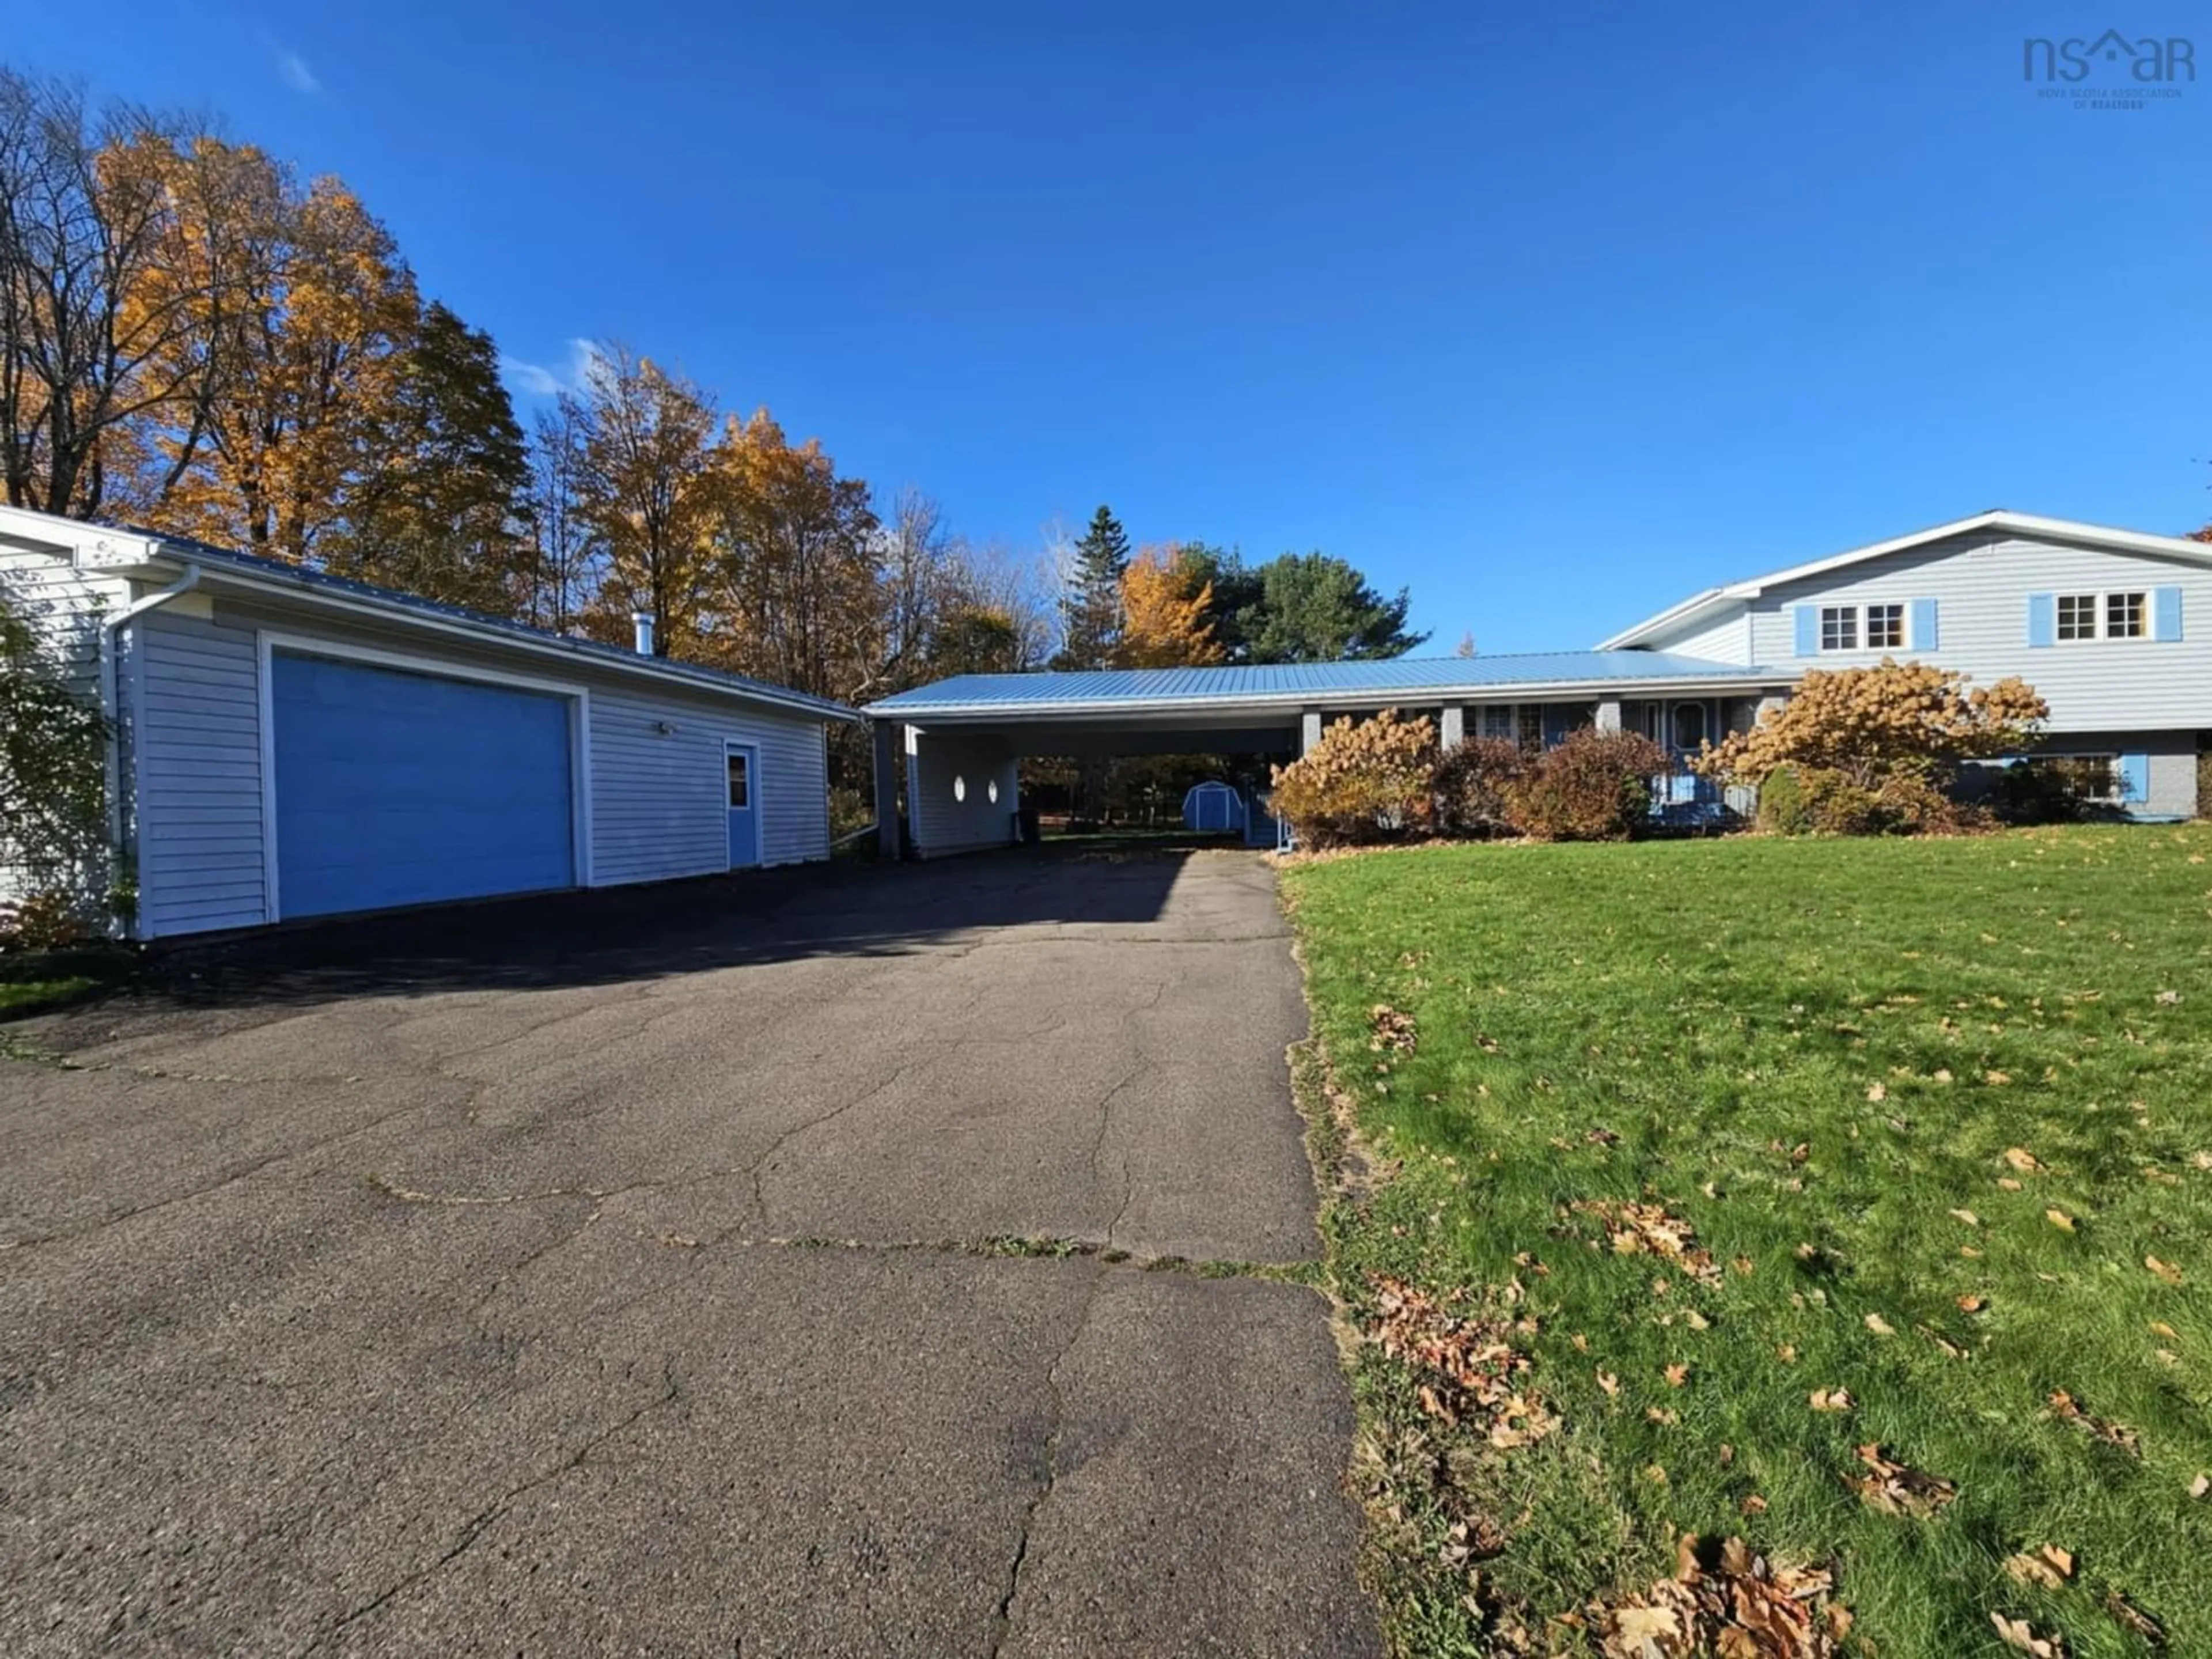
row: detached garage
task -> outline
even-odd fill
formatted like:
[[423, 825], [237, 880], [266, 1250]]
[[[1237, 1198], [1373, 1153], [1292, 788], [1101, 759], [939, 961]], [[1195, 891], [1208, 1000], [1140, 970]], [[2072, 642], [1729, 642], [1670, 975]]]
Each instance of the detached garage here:
[[152, 938], [426, 903], [669, 878], [828, 857], [827, 727], [862, 718], [853, 710], [782, 688], [514, 624], [226, 550], [0, 508], [0, 599], [45, 635], [114, 719], [115, 838], [138, 876], [137, 937]]

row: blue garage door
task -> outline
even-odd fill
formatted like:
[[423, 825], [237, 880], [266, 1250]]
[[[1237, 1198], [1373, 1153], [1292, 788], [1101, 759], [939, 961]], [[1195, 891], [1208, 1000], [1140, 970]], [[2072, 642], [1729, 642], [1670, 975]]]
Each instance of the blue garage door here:
[[574, 885], [568, 699], [556, 696], [279, 652], [270, 658], [279, 913], [295, 917]]

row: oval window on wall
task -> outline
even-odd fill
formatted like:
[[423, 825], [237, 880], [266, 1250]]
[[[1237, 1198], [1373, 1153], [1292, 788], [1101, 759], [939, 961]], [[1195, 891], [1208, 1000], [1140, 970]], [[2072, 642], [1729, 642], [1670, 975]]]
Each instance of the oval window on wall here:
[[994, 805], [998, 802], [1000, 794], [998, 785], [994, 778], [987, 783], [987, 794], [988, 801]]
[[966, 791], [963, 775], [956, 775], [952, 781], [952, 793], [956, 802], [964, 802]]

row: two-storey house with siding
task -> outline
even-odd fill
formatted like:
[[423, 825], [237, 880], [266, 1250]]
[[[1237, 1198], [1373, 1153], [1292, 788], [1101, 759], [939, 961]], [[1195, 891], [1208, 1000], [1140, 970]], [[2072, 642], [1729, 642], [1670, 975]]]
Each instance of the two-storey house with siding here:
[[2110, 761], [2117, 804], [2139, 817], [2185, 817], [2197, 811], [2197, 754], [2212, 740], [2212, 544], [1997, 510], [1699, 593], [1602, 641], [1598, 649], [1650, 651], [1789, 672], [1916, 659], [1963, 672], [1982, 686], [2015, 674], [2033, 685], [2051, 708], [2041, 754], [2094, 757]]

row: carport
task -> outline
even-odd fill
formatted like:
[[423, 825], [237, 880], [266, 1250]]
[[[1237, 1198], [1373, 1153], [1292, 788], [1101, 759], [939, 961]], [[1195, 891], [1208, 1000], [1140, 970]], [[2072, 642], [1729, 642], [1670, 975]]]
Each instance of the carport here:
[[[1533, 749], [1556, 743], [1580, 726], [1641, 731], [1680, 750], [1754, 722], [1762, 702], [1785, 695], [1794, 674], [1648, 650], [1610, 650], [1318, 664], [959, 676], [885, 698], [866, 708], [874, 723], [877, 799], [895, 800], [900, 756], [907, 767], [908, 821], [914, 855], [927, 858], [1008, 844], [1019, 805], [1018, 762], [1026, 757], [1105, 758], [1167, 754], [1298, 755], [1317, 742], [1326, 721], [1390, 709], [1432, 718], [1446, 748], [1471, 735], [1509, 738]], [[899, 856], [898, 822], [887, 811], [878, 825], [884, 856]]]

